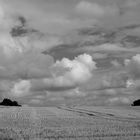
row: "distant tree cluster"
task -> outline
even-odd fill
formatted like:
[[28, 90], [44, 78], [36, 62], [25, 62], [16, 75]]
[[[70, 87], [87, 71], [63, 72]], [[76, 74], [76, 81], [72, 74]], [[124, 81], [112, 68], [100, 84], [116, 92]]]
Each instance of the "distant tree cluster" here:
[[136, 100], [130, 105], [135, 106], [140, 106], [140, 99]]
[[9, 99], [5, 99], [7, 98], [3, 99], [2, 103], [1, 101], [0, 104], [0, 105], [5, 106], [22, 106], [20, 105], [19, 105], [17, 101], [12, 101]]

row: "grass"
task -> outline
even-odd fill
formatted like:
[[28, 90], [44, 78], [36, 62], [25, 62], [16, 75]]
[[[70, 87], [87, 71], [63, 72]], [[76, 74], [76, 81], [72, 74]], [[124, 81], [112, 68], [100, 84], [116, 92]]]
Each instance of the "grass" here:
[[[108, 114], [109, 110], [103, 107], [99, 108], [94, 107], [88, 108], [89, 107], [73, 108], [65, 108], [45, 107], [37, 108], [31, 107], [27, 107], [17, 108], [14, 107], [10, 108], [0, 108], [0, 140], [45, 140], [87, 140], [125, 140], [140, 140], [140, 118], [137, 113], [136, 118], [132, 118], [132, 115], [128, 116], [124, 116], [118, 115], [120, 110], [121, 114], [123, 110], [119, 109], [118, 111], [116, 108]], [[136, 112], [140, 112], [137, 109]], [[132, 109], [130, 109], [128, 115], [130, 110], [135, 111]]]

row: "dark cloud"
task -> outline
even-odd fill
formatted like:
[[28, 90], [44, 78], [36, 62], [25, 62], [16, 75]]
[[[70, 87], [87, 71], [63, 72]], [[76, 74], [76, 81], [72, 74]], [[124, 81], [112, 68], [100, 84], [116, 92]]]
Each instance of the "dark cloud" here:
[[18, 16], [17, 19], [17, 21], [19, 25], [15, 25], [11, 30], [10, 33], [12, 37], [15, 37], [26, 36], [27, 33], [31, 33], [40, 32], [34, 29], [29, 29], [26, 24], [27, 24], [27, 19], [26, 21], [25, 17], [21, 16]]

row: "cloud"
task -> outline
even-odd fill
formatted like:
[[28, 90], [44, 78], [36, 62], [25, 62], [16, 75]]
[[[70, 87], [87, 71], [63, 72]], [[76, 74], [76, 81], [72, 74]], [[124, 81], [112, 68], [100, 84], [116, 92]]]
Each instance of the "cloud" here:
[[107, 53], [93, 53], [92, 57], [94, 58], [92, 59], [105, 59], [109, 56], [108, 55]]
[[[140, 79], [131, 79], [131, 77], [127, 80], [126, 85], [126, 86], [128, 90], [132, 90], [139, 91], [140, 89]], [[133, 91], [132, 94], [134, 94]], [[131, 94], [131, 93], [130, 92], [130, 94]]]
[[[35, 28], [30, 28], [27, 26], [19, 25], [22, 23], [18, 23], [20, 24], [15, 26], [13, 23], [13, 27], [9, 28], [11, 29], [6, 28], [9, 30], [4, 30], [4, 31], [0, 33], [0, 44], [3, 50], [3, 52], [7, 57], [11, 57], [12, 56], [16, 54], [14, 53], [21, 54], [26, 53], [30, 52], [30, 53], [34, 51], [41, 53], [41, 52], [46, 50], [54, 46], [62, 43], [62, 42], [58, 36], [52, 35], [44, 34], [38, 30], [34, 29]], [[14, 21], [17, 22], [17, 20]]]
[[28, 103], [28, 104], [37, 105], [41, 105], [42, 104], [42, 100], [36, 99], [31, 99]]
[[65, 97], [84, 97], [88, 94], [87, 93], [80, 90], [78, 86], [77, 88], [70, 90], [64, 93], [66, 94], [62, 95]]
[[[24, 2], [20, 0], [14, 0], [11, 2], [4, 0], [3, 3], [5, 10], [10, 18], [15, 16], [20, 15], [24, 16], [28, 22], [27, 26], [28, 25], [31, 29], [32, 28], [36, 29], [44, 33], [46, 33], [62, 35], [66, 33], [71, 30], [79, 28], [79, 26], [82, 27], [88, 25], [92, 23], [93, 25], [94, 20], [90, 21], [82, 21], [78, 18], [80, 17], [73, 18], [67, 10], [68, 9], [70, 8], [69, 5], [66, 5], [60, 1], [59, 4], [56, 2], [51, 2], [42, 0], [38, 2], [38, 1], [35, 0], [34, 2], [31, 0], [28, 1], [26, 0]], [[41, 16], [42, 18], [42, 20], [38, 20], [40, 19]], [[66, 8], [64, 10], [64, 7], [68, 7]], [[1, 3], [2, 0], [0, 0]], [[71, 7], [70, 11], [72, 9]], [[63, 10], [65, 11], [62, 11]]]
[[2, 21], [5, 15], [4, 11], [2, 6], [0, 6], [0, 21]]
[[35, 78], [39, 79], [43, 77], [49, 77], [50, 73], [49, 71], [49, 67], [52, 63], [53, 65], [53, 58], [49, 56], [46, 55], [46, 56], [40, 53], [31, 53], [27, 54], [21, 54], [21, 56], [18, 56], [18, 53], [15, 57], [15, 54], [12, 58], [8, 58], [4, 56], [1, 55], [0, 66], [1, 66], [0, 73], [0, 79], [3, 80], [7, 79], [9, 80], [26, 79], [30, 79]]
[[[1, 4], [0, 11], [0, 90], [3, 97], [7, 97], [20, 98], [24, 99], [30, 97], [32, 103], [37, 103], [44, 98], [46, 98], [47, 92], [55, 94], [57, 99], [62, 99], [61, 92], [63, 97], [85, 97], [88, 93], [88, 89], [84, 91], [82, 88], [83, 86], [87, 86], [91, 79], [93, 79], [93, 82], [89, 84], [92, 88], [92, 93], [94, 89], [104, 89], [109, 88], [111, 89], [105, 90], [105, 94], [109, 93], [109, 96], [113, 96], [117, 95], [117, 91], [111, 87], [120, 87], [124, 84], [125, 80], [118, 74], [114, 74], [115, 72], [108, 74], [105, 71], [104, 74], [100, 76], [96, 76], [96, 74], [100, 75], [96, 66], [96, 62], [92, 58], [98, 59], [102, 59], [108, 57], [103, 51], [109, 52], [128, 51], [128, 49], [124, 48], [115, 44], [106, 44], [98, 46], [84, 46], [73, 51], [71, 48], [65, 48], [69, 55], [76, 53], [77, 54], [82, 54], [71, 60], [67, 58], [60, 57], [64, 59], [54, 62], [54, 57], [47, 55], [43, 55], [42, 51], [50, 49], [57, 45], [63, 44], [63, 42], [58, 35], [47, 34], [46, 32], [56, 33], [68, 31], [86, 26], [92, 23], [99, 22], [95, 19], [99, 17], [113, 16], [119, 12], [117, 5], [102, 5], [97, 3], [85, 1], [80, 1], [76, 7], [76, 14], [74, 10], [75, 17], [70, 16], [64, 13], [53, 11], [38, 10], [33, 6], [33, 9], [29, 1], [29, 7], [25, 8], [28, 3], [23, 2], [19, 2], [15, 0], [15, 4], [14, 2], [7, 5]], [[130, 65], [130, 63], [134, 63], [132, 67], [139, 64], [139, 59], [134, 57], [128, 65]], [[111, 62], [115, 66], [119, 69], [118, 64], [115, 60]], [[14, 8], [17, 2], [17, 9], [14, 10]], [[87, 20], [83, 20], [83, 17], [89, 19]], [[136, 68], [139, 74], [139, 65], [138, 68]], [[38, 20], [42, 16], [43, 20]], [[95, 52], [92, 56], [88, 55]], [[56, 94], [59, 92], [60, 96]], [[23, 3], [23, 10], [22, 7], [22, 3]], [[61, 52], [61, 50], [57, 52]], [[137, 76], [136, 71], [135, 74]]]
[[31, 94], [29, 93], [31, 86], [31, 84], [29, 80], [23, 80], [19, 81], [15, 83], [13, 88], [11, 90], [10, 94], [12, 94], [12, 96], [16, 97], [20, 97], [25, 96]]
[[118, 14], [119, 10], [117, 6], [115, 5], [103, 6], [99, 4], [94, 2], [82, 1], [78, 3], [76, 7], [76, 10], [79, 11], [77, 12], [81, 14], [81, 13], [89, 16], [102, 17], [106, 15], [113, 15]]
[[[6, 11], [5, 7], [1, 3], [0, 12], [0, 84], [1, 96], [6, 97], [6, 96], [15, 97], [17, 98], [32, 94], [32, 91], [30, 94], [31, 83], [31, 79], [38, 79], [45, 78], [50, 76], [49, 67], [53, 64], [53, 60], [54, 61], [52, 57], [48, 55], [45, 55], [41, 52], [53, 46], [57, 45], [61, 42], [57, 36], [49, 35], [47, 33], [47, 35], [35, 29], [28, 26], [28, 22], [29, 22], [25, 17], [17, 14], [13, 15]], [[13, 29], [16, 34], [12, 34]]]
[[116, 60], [112, 60], [111, 63], [113, 66], [117, 68], [123, 66]]
[[130, 99], [126, 97], [114, 97], [107, 100], [107, 102], [109, 102], [111, 104], [116, 104], [114, 105], [122, 103], [123, 104], [130, 104]]
[[139, 91], [140, 87], [140, 54], [137, 54], [130, 59], [126, 59], [124, 63], [125, 63], [125, 67], [126, 71], [128, 74], [128, 78], [126, 82], [126, 87], [130, 90], [132, 90]]
[[[47, 49], [51, 47], [62, 43], [61, 39], [56, 35], [53, 35], [47, 34], [41, 31], [37, 28], [34, 28], [34, 25], [30, 26], [30, 20], [24, 16], [24, 14], [14, 10], [14, 8], [10, 8], [9, 4], [4, 1], [0, 0], [0, 46], [2, 50], [2, 51], [6, 57], [10, 57], [16, 54], [16, 55], [19, 53], [25, 53], [33, 51], [43, 52], [42, 51]], [[62, 20], [58, 18], [60, 17], [56, 17], [60, 20]], [[15, 11], [13, 14], [12, 11]]]
[[43, 95], [38, 95], [33, 98], [35, 99], [42, 100], [46, 97]]
[[64, 58], [60, 61], [56, 61], [51, 68], [52, 74], [52, 78], [44, 78], [43, 80], [39, 81], [33, 81], [34, 85], [36, 85], [32, 88], [35, 90], [39, 89], [40, 91], [40, 87], [41, 87], [47, 90], [65, 90], [72, 89], [80, 85], [86, 83], [91, 77], [92, 79], [92, 71], [96, 69], [96, 63], [93, 61], [91, 56], [87, 54], [84, 54], [80, 55], [73, 60], [69, 60], [68, 58]]
[[[97, 45], [93, 47], [93, 45], [87, 45], [80, 47], [79, 48], [77, 44], [68, 45], [64, 44], [62, 44], [60, 45], [55, 48], [49, 49], [46, 53], [51, 55], [52, 56], [56, 59], [62, 59], [64, 57], [73, 58], [73, 57], [78, 55], [81, 54], [86, 53], [92, 55], [93, 58], [96, 59], [100, 59], [107, 58], [108, 56], [109, 51], [111, 53], [116, 52], [116, 57], [118, 57], [118, 53], [117, 52], [123, 53], [124, 52], [138, 52], [138, 49], [133, 49], [135, 48], [130, 49], [124, 48], [119, 44], [103, 43], [105, 44]], [[120, 53], [121, 57], [123, 56]], [[107, 54], [104, 54], [105, 53]]]
[[[50, 56], [42, 54], [42, 50], [43, 51], [53, 46], [57, 45], [61, 42], [59, 38], [55, 36], [51, 35], [48, 35], [44, 34], [37, 30], [28, 27], [28, 21], [22, 16], [11, 16], [11, 15], [7, 17], [7, 16], [4, 10], [4, 17], [0, 17], [0, 20], [2, 20], [2, 22], [0, 22], [0, 57], [0, 78], [1, 80], [8, 79], [15, 80], [20, 79], [39, 78], [44, 77], [48, 77], [48, 68], [52, 62], [53, 64], [53, 58]], [[16, 31], [16, 36], [14, 36], [11, 32], [14, 28]]]
[[86, 14], [93, 14], [99, 16], [103, 16], [105, 11], [104, 11], [103, 7], [95, 3], [91, 3], [86, 1], [82, 1], [79, 3], [78, 4], [76, 8], [78, 11], [78, 12], [82, 12]]
[[131, 60], [126, 59], [125, 62], [126, 66], [126, 70], [127, 70], [131, 77], [131, 78], [135, 79], [139, 79], [140, 77], [140, 54], [136, 54], [138, 55], [133, 56]]
[[76, 98], [84, 97], [88, 94], [86, 92], [81, 90], [80, 87], [77, 87], [69, 90], [67, 90], [63, 91], [65, 90], [59, 91], [47, 91], [47, 93], [46, 98], [49, 99], [53, 97], [58, 98], [56, 97], [61, 98], [69, 98], [70, 97], [71, 98], [76, 97], [74, 98], [78, 97]]
[[124, 6], [125, 7], [134, 7], [140, 4], [140, 1], [138, 0], [126, 0]]
[[[79, 91], [78, 87], [85, 83], [92, 78], [93, 74], [92, 72], [97, 69], [96, 67], [96, 63], [93, 61], [91, 56], [86, 54], [82, 54], [84, 55], [80, 55], [73, 60], [70, 60], [66, 58], [64, 58], [60, 61], [55, 61], [57, 62], [53, 64], [51, 68], [52, 74], [53, 75], [47, 78], [43, 77], [37, 78], [21, 79], [14, 81], [11, 82], [10, 87], [10, 88], [6, 91], [9, 92], [9, 96], [11, 93], [11, 97], [16, 97], [14, 98], [22, 97], [30, 95], [35, 95], [41, 92], [48, 91], [57, 91], [73, 90], [74, 88], [73, 95], [80, 96], [79, 94], [81, 94], [83, 97], [83, 93], [80, 91]], [[34, 65], [33, 66], [29, 65], [29, 66], [33, 67]], [[38, 63], [37, 67], [39, 65]]]
[[75, 84], [83, 83], [90, 79], [92, 76], [92, 72], [95, 68], [96, 70], [96, 63], [93, 61], [91, 56], [87, 54], [82, 54], [84, 55], [80, 55], [73, 60], [70, 60], [66, 58], [64, 58], [60, 61], [56, 61], [56, 64], [55, 62], [54, 67], [59, 67], [57, 68], [61, 67], [65, 69], [66, 69], [66, 71], [63, 76], [64, 77], [60, 76], [56, 77], [63, 83], [64, 82], [65, 84], [65, 81], [69, 81]]
[[113, 89], [105, 89], [104, 91], [106, 95], [116, 95], [117, 94], [117, 90], [112, 88]]

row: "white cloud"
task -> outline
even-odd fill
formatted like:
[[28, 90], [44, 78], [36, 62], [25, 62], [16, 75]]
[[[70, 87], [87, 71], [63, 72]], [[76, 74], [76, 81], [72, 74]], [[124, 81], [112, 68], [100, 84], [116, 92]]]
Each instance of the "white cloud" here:
[[11, 93], [10, 94], [15, 97], [21, 97], [27, 95], [29, 95], [30, 90], [31, 86], [31, 84], [29, 80], [20, 80], [22, 81], [18, 81], [18, 82], [13, 85], [15, 86], [11, 89]]
[[124, 60], [124, 64], [125, 66], [129, 65], [129, 64], [131, 60], [127, 59]]
[[131, 78], [134, 79], [139, 79], [140, 77], [140, 54], [136, 54], [138, 55], [133, 56], [131, 60], [125, 60], [126, 68], [126, 69], [130, 75]]
[[136, 86], [135, 85], [134, 80], [130, 79], [129, 78], [126, 82], [126, 87], [128, 88]]
[[64, 83], [68, 81], [72, 83], [77, 84], [83, 83], [90, 79], [92, 76], [92, 72], [95, 68], [96, 70], [96, 63], [93, 61], [91, 56], [87, 54], [82, 54], [84, 55], [80, 55], [73, 60], [70, 60], [66, 58], [64, 58], [60, 61], [57, 61], [54, 65], [54, 67], [59, 67], [57, 68], [61, 67], [67, 70], [66, 71], [63, 75], [64, 76], [60, 76], [56, 77], [57, 80], [63, 83], [64, 81]]
[[86, 1], [82, 1], [79, 3], [78, 4], [76, 8], [78, 11], [79, 12], [81, 12], [85, 14], [89, 14], [92, 15], [93, 14], [99, 16], [103, 16], [105, 11], [104, 11], [103, 7], [95, 3], [91, 3]]
[[45, 78], [38, 80], [32, 80], [32, 86], [31, 90], [35, 91], [38, 90], [42, 90], [59, 91], [59, 90], [62, 91], [67, 90], [74, 89], [80, 85], [85, 84], [91, 77], [92, 79], [93, 74], [93, 70], [97, 69], [96, 67], [96, 63], [93, 61], [91, 56], [87, 54], [82, 54], [84, 55], [80, 55], [73, 60], [69, 60], [68, 58], [64, 58], [60, 61], [56, 61], [56, 63], [54, 63], [51, 69], [52, 75], [53, 76], [49, 78]]
[[[33, 79], [23, 80], [22, 79], [15, 82], [13, 81], [10, 85], [8, 90], [6, 91], [9, 91], [9, 96], [17, 98], [20, 97], [22, 97], [30, 95], [39, 95], [36, 93], [39, 93], [45, 91], [59, 91], [72, 90], [73, 93], [72, 94], [76, 96], [85, 96], [85, 94], [79, 90], [79, 86], [85, 83], [92, 78], [93, 73], [93, 70], [97, 69], [96, 67], [96, 63], [93, 61], [91, 56], [86, 54], [82, 54], [84, 55], [80, 55], [73, 60], [68, 60], [70, 59], [65, 58], [60, 61], [55, 62], [52, 67], [52, 77], [48, 78], [37, 78]], [[59, 70], [62, 71], [61, 73], [53, 71], [55, 68], [59, 71]], [[30, 65], [29, 65], [29, 66], [33, 67]]]
[[116, 60], [112, 60], [111, 63], [113, 66], [117, 68], [123, 66]]
[[139, 65], [140, 63], [140, 54], [135, 55], [137, 56], [133, 56], [132, 60], [133, 58], [133, 62], [134, 61], [138, 63]]
[[111, 15], [118, 14], [119, 10], [117, 6], [115, 5], [103, 6], [99, 4], [94, 2], [82, 1], [78, 3], [76, 7], [76, 10], [80, 13], [91, 16], [100, 17], [102, 17], [106, 15]]

